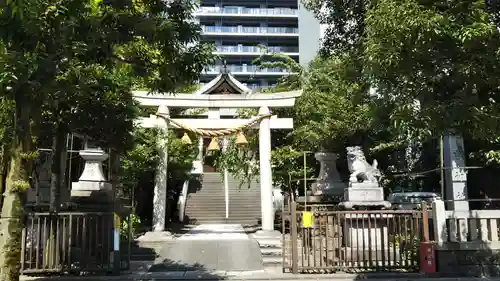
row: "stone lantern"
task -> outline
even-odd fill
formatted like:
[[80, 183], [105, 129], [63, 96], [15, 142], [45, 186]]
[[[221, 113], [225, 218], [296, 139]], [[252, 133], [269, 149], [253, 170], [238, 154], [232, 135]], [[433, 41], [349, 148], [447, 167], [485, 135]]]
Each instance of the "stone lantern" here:
[[316, 181], [312, 186], [312, 191], [314, 196], [338, 197], [340, 198], [344, 195], [344, 191], [347, 186], [341, 181], [339, 173], [336, 166], [336, 160], [338, 159], [338, 155], [334, 153], [324, 152], [319, 152], [315, 154], [316, 160], [320, 162], [320, 171], [318, 177]]
[[95, 202], [102, 201], [108, 201], [112, 200], [112, 184], [108, 182], [104, 174], [102, 164], [108, 158], [108, 154], [98, 147], [94, 148], [89, 148], [87, 144], [84, 150], [80, 150], [79, 154], [85, 162], [84, 169], [78, 181], [72, 183], [71, 195], [72, 199], [91, 199]]

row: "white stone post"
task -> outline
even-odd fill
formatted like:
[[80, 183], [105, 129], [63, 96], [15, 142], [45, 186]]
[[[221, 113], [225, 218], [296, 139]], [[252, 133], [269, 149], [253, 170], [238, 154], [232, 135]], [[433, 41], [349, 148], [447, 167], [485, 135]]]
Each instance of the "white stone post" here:
[[[274, 210], [273, 205], [272, 182], [271, 157], [271, 142], [270, 121], [270, 117], [260, 120], [259, 135], [259, 150], [260, 172], [261, 198], [262, 231], [274, 231]], [[259, 114], [269, 114], [271, 110], [266, 106], [262, 106], [259, 111]]]
[[[167, 199], [166, 197], [167, 193], [167, 188], [168, 172], [167, 168], [168, 164], [168, 151], [167, 146], [168, 140], [165, 139], [166, 135], [168, 132], [168, 123], [163, 117], [158, 117], [159, 126], [163, 133], [159, 137], [157, 147], [160, 157], [155, 177], [153, 205], [153, 231], [157, 232], [161, 232], [165, 230]], [[170, 114], [167, 106], [160, 106], [157, 113], [167, 116]]]
[[443, 194], [445, 200], [461, 200], [456, 202], [453, 201], [446, 204], [451, 210], [460, 211], [468, 211], [469, 209], [468, 201], [464, 201], [468, 199], [466, 181], [467, 183], [467, 177], [465, 168], [465, 155], [463, 137], [459, 135], [446, 135], [443, 139], [443, 144], [445, 176], [445, 194]]
[[193, 168], [191, 173], [194, 174], [202, 174], [203, 172], [203, 138], [204, 137], [200, 136], [198, 138], [198, 147], [199, 151], [198, 154], [197, 159], [193, 161]]
[[[228, 171], [227, 169], [224, 169], [224, 182], [225, 200], [226, 218], [226, 219], [229, 218], [229, 187], [228, 180], [229, 176]], [[229, 138], [225, 137], [223, 139], [223, 146], [222, 150], [224, 153], [227, 149], [228, 145], [228, 139]]]
[[446, 215], [445, 205], [443, 201], [441, 200], [437, 200], [432, 203], [432, 214], [433, 222], [434, 230], [433, 228], [434, 234], [434, 238], [438, 245], [438, 246], [442, 246], [444, 242], [448, 241], [447, 240], [447, 236]]

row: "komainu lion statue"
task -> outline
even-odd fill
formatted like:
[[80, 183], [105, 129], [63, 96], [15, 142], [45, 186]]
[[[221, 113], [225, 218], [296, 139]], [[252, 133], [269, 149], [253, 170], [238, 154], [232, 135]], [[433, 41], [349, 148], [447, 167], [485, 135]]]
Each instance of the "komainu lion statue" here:
[[378, 164], [377, 160], [373, 161], [372, 166], [368, 163], [364, 154], [360, 146], [356, 146], [352, 147], [347, 147], [347, 156], [348, 168], [351, 173], [350, 175], [349, 182], [354, 183], [363, 182], [367, 182], [378, 183], [381, 173], [377, 168]]

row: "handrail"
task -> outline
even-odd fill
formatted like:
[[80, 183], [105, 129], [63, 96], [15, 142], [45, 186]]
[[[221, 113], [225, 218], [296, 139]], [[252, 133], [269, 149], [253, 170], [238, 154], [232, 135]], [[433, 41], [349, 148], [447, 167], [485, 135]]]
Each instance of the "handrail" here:
[[183, 184], [182, 190], [178, 200], [178, 204], [179, 216], [179, 221], [183, 223], [184, 219], [185, 208], [188, 192], [189, 183], [189, 179], [187, 179]]

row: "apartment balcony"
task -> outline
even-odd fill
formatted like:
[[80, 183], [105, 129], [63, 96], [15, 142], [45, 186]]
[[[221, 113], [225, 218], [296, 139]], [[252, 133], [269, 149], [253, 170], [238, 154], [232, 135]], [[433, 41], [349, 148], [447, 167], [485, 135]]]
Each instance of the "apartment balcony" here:
[[227, 17], [238, 17], [261, 18], [298, 18], [298, 10], [290, 8], [257, 8], [235, 7], [199, 7], [197, 11], [195, 12], [195, 16]]
[[230, 36], [268, 36], [291, 37], [299, 37], [298, 28], [286, 27], [256, 27], [234, 26], [202, 26], [202, 35], [223, 36], [223, 35]]
[[256, 90], [263, 90], [271, 88], [275, 86], [274, 84], [269, 85], [253, 84], [254, 83], [250, 84], [246, 84], [244, 83], [249, 89]]
[[268, 68], [260, 69], [255, 65], [251, 65], [243, 64], [241, 65], [227, 65], [224, 70], [224, 66], [220, 65], [213, 66], [205, 68], [202, 74], [209, 75], [217, 75], [226, 70], [233, 75], [248, 76], [282, 76], [292, 74], [285, 69], [279, 68]]
[[[222, 56], [258, 56], [267, 51], [256, 46], [250, 46], [238, 45], [236, 46], [218, 46], [214, 54]], [[284, 46], [270, 46], [266, 48], [272, 52], [277, 52], [285, 54], [289, 56], [299, 56], [299, 51], [298, 47]]]

